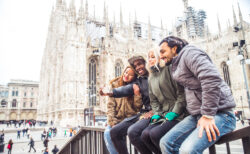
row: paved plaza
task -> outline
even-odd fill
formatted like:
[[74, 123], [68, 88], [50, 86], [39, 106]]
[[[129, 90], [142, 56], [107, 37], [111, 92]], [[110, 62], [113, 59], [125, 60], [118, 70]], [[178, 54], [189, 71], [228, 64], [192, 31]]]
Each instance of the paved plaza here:
[[[0, 130], [4, 129], [5, 131], [5, 145], [3, 154], [7, 154], [7, 142], [11, 139], [12, 139], [14, 143], [13, 145], [12, 154], [29, 154], [29, 145], [28, 147], [29, 140], [26, 135], [24, 137], [22, 133], [21, 134], [21, 138], [17, 140], [17, 133], [16, 131], [18, 128], [11, 127], [7, 128], [6, 125], [0, 125]], [[50, 139], [48, 144], [49, 146], [49, 153], [53, 153], [51, 151], [56, 144], [59, 149], [70, 139], [69, 135], [69, 132], [67, 131], [67, 137], [64, 137], [64, 131], [69, 129], [63, 128], [57, 128], [58, 130], [57, 136]], [[48, 130], [50, 126], [46, 126], [42, 127], [35, 127], [30, 133], [33, 138], [35, 142], [35, 145], [36, 153], [41, 154], [43, 153], [44, 147], [43, 142], [41, 139], [41, 134], [44, 129]], [[243, 152], [242, 144], [241, 140], [236, 140], [238, 141], [230, 142], [230, 144], [231, 154], [242, 154]], [[219, 154], [226, 154], [226, 145], [224, 144], [222, 145], [216, 145], [216, 152]], [[237, 124], [237, 129], [242, 128], [246, 126], [248, 126], [248, 124], [246, 121], [244, 126], [242, 125], [240, 121], [238, 121]], [[205, 154], [209, 154], [208, 150], [207, 149], [204, 153]], [[33, 148], [30, 153], [34, 153]]]
[[[5, 133], [5, 145], [3, 154], [7, 154], [8, 153], [7, 146], [9, 139], [12, 139], [14, 143], [13, 146], [12, 150], [12, 154], [28, 154], [29, 148], [29, 144], [28, 146], [29, 140], [25, 134], [24, 137], [22, 131], [20, 139], [17, 139], [17, 130], [18, 128], [11, 127], [7, 128], [6, 125], [0, 125], [0, 130], [4, 129]], [[66, 128], [57, 128], [58, 130], [56, 137], [49, 138], [48, 149], [49, 149], [49, 153], [53, 153], [51, 151], [54, 147], [54, 145], [57, 145], [58, 149], [59, 149], [70, 139], [68, 129], [67, 130], [67, 137], [64, 137], [64, 132]], [[40, 154], [44, 153], [42, 151], [45, 149], [43, 143], [43, 142], [41, 139], [41, 135], [44, 129], [47, 131], [48, 130], [50, 126], [46, 126], [44, 127], [36, 127], [33, 129], [31, 129], [30, 134], [33, 138], [35, 142], [35, 145], [36, 153]], [[30, 153], [34, 153], [33, 148]], [[23, 127], [19, 128], [22, 129]]]

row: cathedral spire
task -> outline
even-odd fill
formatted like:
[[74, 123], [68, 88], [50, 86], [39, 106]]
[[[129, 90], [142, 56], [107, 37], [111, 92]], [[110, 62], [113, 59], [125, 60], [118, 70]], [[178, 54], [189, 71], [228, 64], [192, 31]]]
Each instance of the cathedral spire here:
[[232, 7], [233, 13], [234, 25], [235, 27], [237, 25], [237, 21], [236, 16], [233, 5]]
[[148, 40], [151, 41], [152, 39], [151, 25], [150, 20], [150, 16], [148, 16]]
[[116, 24], [115, 17], [115, 13], [113, 11], [113, 36], [115, 34], [116, 30]]
[[[110, 27], [108, 17], [108, 11], [104, 11], [106, 12], [104, 16], [105, 16], [105, 21], [106, 33], [106, 37], [110, 36]], [[105, 5], [105, 4], [104, 3], [104, 5]]]
[[183, 0], [184, 6], [184, 12], [186, 12], [188, 7], [188, 0]]
[[106, 1], [104, 1], [104, 6], [103, 19], [104, 23], [106, 20]]
[[132, 40], [133, 36], [133, 29], [131, 17], [131, 14], [129, 12], [129, 36]]
[[70, 3], [70, 8], [74, 8], [75, 6], [75, 0], [71, 0]]
[[84, 17], [84, 13], [83, 0], [81, 0], [80, 4], [79, 13], [78, 12], [79, 17], [83, 19]]
[[52, 31], [53, 30], [53, 26], [54, 14], [54, 6], [52, 6], [52, 8], [51, 12], [50, 17], [49, 30]]
[[56, 0], [56, 7], [58, 7], [62, 5], [62, 0]]
[[161, 30], [163, 30], [163, 26], [162, 17], [161, 20]]
[[88, 18], [88, 0], [86, 0], [85, 7], [85, 17]]
[[240, 7], [239, 2], [238, 3], [239, 18], [242, 25], [243, 19]]
[[164, 36], [164, 31], [162, 19], [161, 17], [161, 32], [160, 37], [163, 38]]
[[221, 34], [221, 27], [219, 17], [217, 13], [217, 18], [218, 26], [219, 34]]
[[95, 21], [95, 4], [93, 7], [93, 18]]
[[120, 3], [120, 26], [123, 27], [123, 20], [122, 11], [122, 7]]
[[81, 0], [80, 3], [80, 7], [83, 7], [83, 0]]

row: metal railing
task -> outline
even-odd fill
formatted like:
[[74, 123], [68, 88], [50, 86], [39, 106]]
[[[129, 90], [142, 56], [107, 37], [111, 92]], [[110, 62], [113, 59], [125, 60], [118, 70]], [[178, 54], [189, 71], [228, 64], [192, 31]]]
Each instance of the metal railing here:
[[75, 136], [72, 137], [59, 152], [59, 154], [108, 154], [108, 152], [104, 142], [104, 128], [85, 127], [82, 127]]
[[209, 148], [209, 154], [216, 154], [216, 151], [215, 146], [218, 145], [222, 144], [226, 144], [226, 146], [227, 154], [229, 154], [231, 153], [230, 149], [230, 145], [229, 142], [230, 142], [241, 139], [242, 141], [242, 143], [244, 154], [250, 154], [250, 126], [244, 128], [236, 130], [223, 136], [213, 145]]
[[[82, 127], [80, 131], [74, 136], [63, 146], [59, 152], [59, 154], [109, 154], [109, 153], [104, 142], [104, 134], [105, 128], [86, 127]], [[230, 149], [230, 145], [229, 142], [230, 142], [241, 139], [243, 148], [244, 154], [250, 154], [250, 126], [244, 128], [236, 130], [223, 136], [213, 145], [209, 148], [209, 154], [216, 154], [216, 151], [215, 146], [221, 144], [226, 144], [226, 146], [227, 154], [231, 153]], [[138, 154], [137, 150], [133, 147], [129, 141], [127, 143], [130, 154]]]

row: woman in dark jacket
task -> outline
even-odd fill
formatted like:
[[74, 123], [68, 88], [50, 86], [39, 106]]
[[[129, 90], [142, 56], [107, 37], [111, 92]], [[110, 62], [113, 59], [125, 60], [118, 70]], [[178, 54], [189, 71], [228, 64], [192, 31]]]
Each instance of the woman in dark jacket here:
[[205, 52], [194, 46], [190, 45], [184, 40], [173, 36], [169, 36], [160, 42], [160, 52], [161, 58], [167, 63], [172, 63], [172, 68], [171, 73], [174, 80], [185, 87], [185, 93], [188, 111], [191, 115], [187, 117], [168, 132], [160, 141], [160, 146], [163, 153], [179, 153], [179, 149], [181, 153], [202, 153], [207, 148], [213, 144], [223, 135], [230, 132], [235, 129], [236, 122], [233, 110], [235, 103], [229, 86], [224, 82], [215, 66], [212, 62], [210, 58]]

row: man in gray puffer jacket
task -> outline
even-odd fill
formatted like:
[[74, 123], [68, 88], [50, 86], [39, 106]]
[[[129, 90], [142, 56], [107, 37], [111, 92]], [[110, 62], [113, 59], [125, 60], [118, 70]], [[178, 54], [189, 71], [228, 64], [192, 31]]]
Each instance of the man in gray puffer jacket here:
[[207, 148], [213, 144], [223, 135], [230, 132], [235, 129], [236, 122], [233, 110], [235, 103], [229, 86], [224, 82], [216, 68], [207, 54], [203, 51], [194, 46], [190, 45], [184, 40], [173, 36], [169, 36], [160, 42], [160, 52], [161, 58], [167, 63], [172, 63], [172, 78], [185, 88], [185, 93], [188, 111], [191, 115], [187, 117], [173, 128], [164, 136], [161, 138], [160, 145], [162, 153], [170, 153], [172, 154], [177, 153], [200, 154]]

